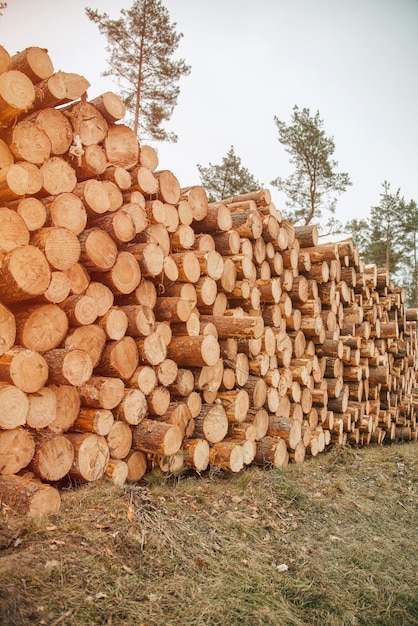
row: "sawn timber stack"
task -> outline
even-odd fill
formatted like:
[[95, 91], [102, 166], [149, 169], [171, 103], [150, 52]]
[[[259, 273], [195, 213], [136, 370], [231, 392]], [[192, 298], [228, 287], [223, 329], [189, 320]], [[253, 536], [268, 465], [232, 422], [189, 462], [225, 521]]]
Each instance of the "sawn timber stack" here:
[[211, 466], [235, 472], [252, 463], [281, 467], [292, 461], [299, 463], [332, 445], [381, 443], [388, 440], [417, 438], [417, 310], [405, 308], [403, 288], [395, 288], [386, 272], [363, 262], [351, 240], [319, 245], [317, 227], [299, 227], [283, 219], [266, 188], [210, 204], [202, 186], [182, 187], [170, 169], [160, 169], [156, 150], [141, 143], [123, 120], [125, 108], [119, 97], [109, 92], [89, 100], [87, 79], [74, 73], [55, 72], [47, 51], [35, 46], [13, 56], [1, 48], [0, 63], [0, 493], [2, 504], [20, 513], [55, 513], [60, 507], [59, 482], [69, 476], [76, 481], [96, 481], [104, 476], [118, 484], [139, 480], [153, 467], [174, 473], [185, 466], [200, 472]]

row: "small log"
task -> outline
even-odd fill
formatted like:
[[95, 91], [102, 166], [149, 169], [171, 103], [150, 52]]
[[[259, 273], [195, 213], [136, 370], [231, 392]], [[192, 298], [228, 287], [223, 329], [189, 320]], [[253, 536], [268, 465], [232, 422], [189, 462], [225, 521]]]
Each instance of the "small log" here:
[[56, 397], [56, 414], [53, 420], [48, 425], [48, 430], [52, 432], [61, 433], [69, 430], [74, 423], [78, 416], [80, 408], [80, 398], [76, 388], [71, 385], [60, 385], [62, 386], [49, 385], [49, 387], [54, 393]]
[[88, 271], [101, 272], [106, 272], [112, 268], [116, 261], [118, 254], [117, 246], [110, 236], [103, 230], [96, 228], [92, 228], [84, 231], [80, 235], [81, 252], [80, 261]]
[[163, 362], [167, 355], [167, 348], [163, 333], [159, 332], [157, 327], [155, 331], [151, 333], [146, 337], [137, 339], [136, 343], [138, 350], [139, 359], [142, 364], [154, 365], [155, 366]]
[[282, 468], [287, 466], [289, 461], [289, 455], [287, 448], [286, 441], [278, 437], [270, 437], [266, 436], [256, 442], [256, 452], [254, 460], [257, 465], [267, 466], [271, 465], [276, 468]]
[[120, 308], [115, 306], [110, 308], [103, 317], [98, 320], [98, 326], [104, 330], [108, 339], [115, 340], [120, 340], [126, 333], [128, 326], [128, 320], [126, 314]]
[[56, 195], [62, 193], [68, 193], [73, 192], [77, 181], [76, 177], [76, 173], [69, 163], [59, 156], [52, 156], [43, 163], [40, 168], [40, 173], [42, 177], [42, 193], [45, 195]]
[[145, 474], [147, 470], [147, 458], [145, 453], [139, 450], [131, 450], [127, 456], [123, 459], [127, 465], [128, 469], [126, 480], [132, 482], [136, 482], [141, 480]]
[[86, 432], [95, 433], [99, 435], [105, 436], [109, 433], [114, 421], [114, 417], [111, 411], [107, 409], [94, 409], [82, 407], [77, 418], [71, 428], [72, 431], [85, 433]]
[[234, 441], [229, 441], [225, 440], [213, 444], [210, 446], [209, 463], [212, 467], [217, 467], [225, 471], [238, 472], [242, 470], [244, 466], [244, 451], [242, 446]]
[[122, 167], [128, 170], [134, 168], [138, 161], [139, 151], [139, 146], [137, 137], [133, 130], [124, 124], [112, 124], [109, 128], [107, 135], [104, 141], [104, 146], [108, 162], [112, 165]]
[[112, 425], [109, 432], [106, 437], [109, 452], [112, 458], [117, 459], [122, 459], [127, 456], [131, 448], [132, 442], [132, 431], [129, 425], [122, 421], [115, 420]]
[[35, 452], [29, 467], [32, 472], [42, 480], [49, 482], [57, 481], [64, 477], [69, 471], [74, 461], [74, 450], [70, 441], [63, 435], [52, 433], [43, 433], [37, 432], [35, 435]]
[[92, 376], [93, 368], [92, 360], [88, 353], [83, 350], [64, 348], [58, 348], [45, 352], [43, 356], [47, 364], [49, 372], [48, 377], [48, 382], [57, 385], [64, 385], [68, 384], [76, 386], [85, 383]]
[[139, 450], [153, 454], [157, 454], [165, 456], [170, 456], [176, 454], [180, 449], [182, 442], [181, 430], [177, 426], [149, 419], [145, 419], [140, 423], [132, 428], [132, 435], [133, 437], [132, 446], [134, 450]]
[[46, 428], [56, 417], [57, 409], [57, 399], [53, 390], [48, 387], [44, 387], [34, 393], [28, 394], [29, 407], [26, 419], [26, 423], [28, 427], [36, 429]]
[[76, 235], [67, 229], [62, 227], [49, 227], [40, 229], [32, 234], [31, 239], [31, 244], [42, 250], [49, 264], [55, 269], [63, 271], [70, 269], [78, 260], [80, 256], [80, 244]]
[[35, 84], [36, 84], [42, 80], [50, 77], [54, 71], [52, 62], [47, 50], [39, 47], [29, 47], [24, 50], [13, 55], [10, 60], [10, 68], [22, 72]]
[[104, 477], [113, 482], [113, 484], [119, 487], [123, 485], [126, 481], [128, 476], [129, 471], [128, 466], [124, 460], [120, 459], [110, 459], [106, 466], [105, 470]]
[[120, 378], [127, 381], [133, 374], [138, 364], [138, 350], [135, 341], [132, 337], [126, 336], [117, 341], [109, 341], [105, 346], [99, 362], [95, 368], [95, 373], [101, 376], [107, 376]]
[[222, 441], [228, 432], [228, 419], [224, 407], [219, 403], [213, 404], [203, 404], [200, 413], [195, 419], [195, 425], [193, 435], [194, 438], [201, 438], [205, 439], [211, 444], [212, 444]]
[[33, 517], [41, 515], [52, 515], [58, 513], [61, 505], [61, 499], [59, 491], [54, 487], [19, 476], [11, 475], [0, 476], [0, 481], [1, 501], [3, 505], [7, 505], [15, 512], [19, 514], [24, 514]]
[[51, 274], [48, 263], [43, 252], [33, 245], [20, 246], [3, 257], [0, 269], [0, 287], [3, 303], [24, 301], [35, 297], [43, 293], [47, 288], [51, 278]]
[[20, 346], [15, 346], [0, 356], [0, 380], [14, 385], [25, 393], [33, 393], [39, 391], [45, 384], [48, 379], [48, 366], [46, 360], [38, 352], [24, 348]]
[[92, 324], [72, 328], [65, 338], [64, 344], [64, 348], [68, 350], [83, 350], [88, 353], [94, 369], [96, 367], [101, 357], [106, 341], [106, 335], [103, 329], [96, 324]]
[[109, 449], [106, 439], [102, 436], [94, 433], [64, 433], [72, 444], [74, 449], [74, 461], [69, 473], [71, 477], [82, 482], [90, 482], [98, 480], [104, 475], [105, 469], [110, 458]]
[[168, 358], [172, 359], [181, 367], [202, 367], [206, 365], [213, 366], [219, 360], [220, 354], [219, 344], [216, 338], [211, 335], [200, 335], [195, 337], [173, 337], [167, 348], [167, 354]]
[[14, 385], [4, 382], [0, 382], [0, 429], [13, 429], [26, 424], [27, 416], [29, 408], [29, 400], [27, 395], [25, 392]]
[[193, 439], [186, 439], [183, 443], [182, 447], [183, 453], [183, 461], [186, 466], [199, 472], [205, 471], [209, 465], [210, 451], [209, 443], [205, 439], [195, 438]]
[[0, 75], [0, 127], [6, 127], [11, 121], [22, 113], [28, 111], [35, 101], [35, 89], [33, 83], [24, 73], [17, 70], [10, 69]]
[[147, 398], [144, 393], [144, 392], [139, 389], [133, 388], [129, 388], [124, 391], [124, 396], [114, 409], [113, 413], [116, 419], [125, 422], [130, 425], [137, 425], [145, 418], [148, 412]]
[[19, 472], [28, 465], [33, 457], [35, 450], [35, 443], [33, 435], [26, 429], [19, 427], [17, 428], [0, 431], [0, 474], [13, 474]]
[[123, 400], [125, 387], [124, 383], [120, 378], [93, 376], [77, 389], [82, 404], [86, 407], [100, 409], [114, 409]]

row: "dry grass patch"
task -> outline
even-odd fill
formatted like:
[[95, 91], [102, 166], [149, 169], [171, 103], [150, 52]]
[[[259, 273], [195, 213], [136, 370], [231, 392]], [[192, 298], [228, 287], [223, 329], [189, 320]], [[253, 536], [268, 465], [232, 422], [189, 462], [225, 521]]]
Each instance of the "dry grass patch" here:
[[154, 473], [140, 484], [117, 488], [105, 482], [62, 491], [63, 508], [55, 518], [33, 520], [15, 517], [4, 511], [1, 516], [0, 587], [0, 624], [77, 625], [155, 626], [234, 626], [361, 625], [410, 626], [418, 624], [416, 535], [418, 528], [417, 504], [418, 448], [417, 443], [362, 449], [336, 448], [299, 466], [293, 464], [284, 470], [264, 470], [254, 466], [235, 476], [210, 472], [200, 477], [185, 474], [176, 478]]

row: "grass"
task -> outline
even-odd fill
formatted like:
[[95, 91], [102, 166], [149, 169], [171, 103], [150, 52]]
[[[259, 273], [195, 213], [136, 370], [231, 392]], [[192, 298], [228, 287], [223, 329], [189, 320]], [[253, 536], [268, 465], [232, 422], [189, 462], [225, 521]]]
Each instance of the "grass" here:
[[61, 513], [51, 518], [30, 519], [14, 516], [4, 510], [0, 515], [0, 621], [1, 625], [93, 626], [184, 626], [314, 626], [407, 626], [418, 625], [418, 561], [416, 543], [418, 527], [418, 446], [417, 442], [359, 449], [337, 447], [300, 465], [291, 465], [282, 471], [251, 467], [236, 475], [208, 472], [199, 478], [188, 473], [172, 478], [155, 471], [140, 483], [117, 488], [105, 481], [62, 491]]

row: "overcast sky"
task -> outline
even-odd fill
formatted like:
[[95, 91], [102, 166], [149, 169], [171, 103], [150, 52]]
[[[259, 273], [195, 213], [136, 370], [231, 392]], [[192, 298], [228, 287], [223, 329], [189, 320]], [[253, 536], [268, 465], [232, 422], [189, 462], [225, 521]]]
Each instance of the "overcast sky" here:
[[[183, 187], [201, 183], [196, 165], [220, 164], [232, 144], [242, 163], [258, 180], [271, 189], [277, 207], [282, 209], [285, 201], [270, 185], [271, 179], [291, 173], [288, 156], [279, 142], [274, 116], [290, 123], [293, 106], [308, 107], [313, 115], [319, 109], [326, 133], [334, 138], [339, 169], [349, 174], [353, 184], [338, 202], [337, 215], [343, 222], [352, 217], [366, 217], [379, 202], [383, 180], [388, 180], [394, 192], [399, 188], [407, 201], [418, 197], [418, 0], [256, 0], [164, 0], [178, 32], [184, 33], [178, 52], [192, 68], [191, 74], [181, 79], [179, 101], [168, 128], [180, 136], [177, 144], [157, 144], [161, 169], [171, 169]], [[106, 40], [85, 14], [84, 8], [88, 6], [117, 18], [120, 10], [132, 6], [132, 0], [10, 0], [0, 19], [0, 42], [11, 55], [29, 46], [47, 47], [55, 69], [83, 74], [91, 84], [88, 94], [90, 99], [108, 90], [117, 91], [116, 83], [99, 75], [107, 66]]]

